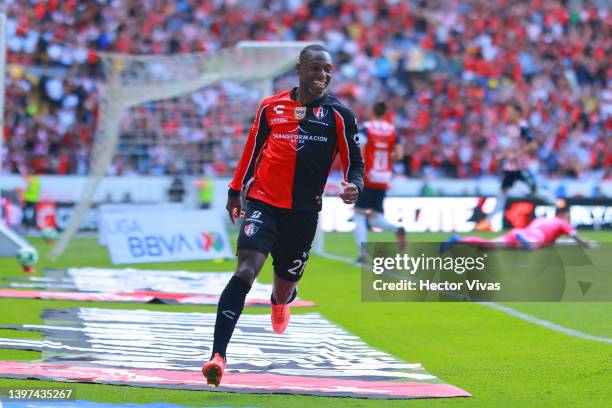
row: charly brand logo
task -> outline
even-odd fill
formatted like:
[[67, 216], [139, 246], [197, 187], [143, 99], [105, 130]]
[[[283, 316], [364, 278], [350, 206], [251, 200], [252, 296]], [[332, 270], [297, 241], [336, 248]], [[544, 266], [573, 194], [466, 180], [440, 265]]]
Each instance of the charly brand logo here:
[[296, 107], [294, 111], [294, 115], [296, 119], [301, 120], [306, 116], [306, 107], [302, 106], [298, 107]]
[[253, 223], [249, 223], [244, 226], [244, 231], [245, 235], [249, 237], [254, 236], [257, 232], [259, 228], [254, 224]]
[[318, 106], [320, 107], [313, 108], [313, 112], [315, 117], [319, 120], [325, 118], [328, 112], [329, 111], [322, 106]]

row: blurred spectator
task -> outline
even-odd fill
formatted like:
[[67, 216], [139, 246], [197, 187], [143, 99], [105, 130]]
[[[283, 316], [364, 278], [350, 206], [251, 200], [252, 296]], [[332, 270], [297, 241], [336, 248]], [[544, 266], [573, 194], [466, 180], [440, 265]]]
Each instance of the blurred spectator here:
[[214, 194], [214, 190], [213, 181], [211, 177], [204, 173], [198, 180], [196, 183], [196, 187], [198, 192], [198, 196], [199, 206], [202, 209], [207, 209], [211, 208], [212, 203]]
[[[213, 51], [233, 45], [242, 40], [324, 40], [338, 62], [332, 91], [342, 97], [363, 121], [374, 100], [386, 99], [405, 145], [404, 174], [413, 177], [431, 175], [463, 178], [494, 174], [501, 168], [497, 158], [515, 135], [508, 117], [512, 104], [520, 105], [540, 147], [531, 160], [534, 171], [553, 177], [612, 177], [612, 94], [611, 83], [612, 14], [605, 1], [501, 0], [487, 2], [467, 0], [439, 2], [383, 0], [255, 0], [247, 2], [224, 0], [144, 0], [140, 1], [8, 0], [8, 62], [5, 141], [8, 148], [2, 170], [14, 173], [86, 174], [98, 110], [97, 85], [101, 79], [101, 67], [95, 51], [141, 54], [162, 54]], [[206, 166], [212, 175], [228, 175], [234, 168], [250, 123], [241, 113], [252, 111], [258, 97], [246, 86], [220, 84], [171, 102], [181, 105], [180, 111], [169, 112], [163, 102], [152, 102], [131, 110], [122, 124], [119, 149], [108, 173], [113, 174], [169, 174], [173, 168], [183, 173], [199, 174]], [[293, 82], [280, 80], [284, 87]]]
[[179, 176], [174, 176], [168, 191], [168, 196], [169, 202], [179, 203], [183, 202], [183, 197], [185, 194], [185, 188], [184, 183]]

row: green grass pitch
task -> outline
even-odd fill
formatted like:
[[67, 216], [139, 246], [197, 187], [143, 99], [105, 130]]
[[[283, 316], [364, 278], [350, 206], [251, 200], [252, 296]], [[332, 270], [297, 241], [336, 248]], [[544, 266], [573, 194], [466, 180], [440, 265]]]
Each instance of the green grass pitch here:
[[[317, 307], [293, 309], [293, 313], [317, 312], [360, 337], [373, 346], [410, 362], [418, 362], [439, 378], [472, 393], [471, 398], [384, 401], [374, 400], [279, 395], [254, 395], [83, 384], [62, 384], [46, 382], [0, 379], [0, 387], [76, 386], [78, 399], [118, 403], [168, 402], [191, 406], [211, 406], [306, 407], [368, 407], [433, 406], [476, 407], [609, 406], [612, 395], [612, 345], [573, 337], [547, 329], [477, 304], [465, 303], [361, 303], [360, 298], [360, 270], [355, 266], [312, 255], [300, 285], [300, 297], [317, 302]], [[536, 317], [597, 336], [612, 338], [612, 303], [507, 303], [507, 305]], [[0, 324], [40, 323], [39, 313], [45, 308], [78, 307], [126, 308], [177, 311], [215, 312], [215, 307], [0, 299]], [[111, 267], [106, 249], [99, 247], [95, 238], [77, 238], [59, 261], [50, 265], [42, 256], [38, 269], [88, 266]], [[218, 262], [190, 262], [135, 265], [152, 269], [170, 269], [232, 271], [235, 265], [232, 261]], [[326, 250], [340, 256], [355, 258], [357, 253], [350, 234], [326, 234]], [[0, 349], [0, 360], [36, 360], [39, 353]], [[23, 276], [14, 259], [1, 258], [0, 263], [0, 276]], [[409, 241], [441, 241], [446, 234], [409, 234]], [[612, 233], [585, 233], [586, 238], [612, 243]], [[22, 333], [0, 329], [0, 337], [21, 336], [37, 337], [35, 333]], [[271, 282], [271, 266], [269, 260], [260, 276], [261, 282]], [[40, 240], [31, 239], [42, 255], [48, 251], [49, 247]], [[370, 240], [383, 241], [393, 240], [389, 234], [370, 235]], [[246, 313], [269, 313], [266, 308], [246, 309]]]

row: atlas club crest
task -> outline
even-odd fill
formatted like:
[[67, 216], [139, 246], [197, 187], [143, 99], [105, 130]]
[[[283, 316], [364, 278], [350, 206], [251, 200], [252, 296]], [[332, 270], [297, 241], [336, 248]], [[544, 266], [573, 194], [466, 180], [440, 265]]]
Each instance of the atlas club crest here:
[[315, 117], [319, 120], [323, 119], [328, 114], [328, 110], [323, 107], [324, 106], [320, 106], [312, 109]]
[[255, 235], [259, 228], [254, 224], [253, 223], [249, 223], [244, 226], [244, 232], [246, 236], [250, 237], [254, 235]]

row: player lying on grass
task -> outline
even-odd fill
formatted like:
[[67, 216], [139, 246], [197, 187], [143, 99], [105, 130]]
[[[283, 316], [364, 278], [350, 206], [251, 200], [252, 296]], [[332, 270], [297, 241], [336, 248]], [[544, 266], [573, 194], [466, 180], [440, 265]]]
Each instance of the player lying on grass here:
[[333, 66], [329, 52], [319, 44], [302, 49], [296, 68], [299, 82], [297, 88], [267, 98], [262, 102], [248, 136], [247, 142], [229, 189], [227, 207], [232, 223], [238, 218], [241, 211], [241, 189], [246, 189], [247, 204], [239, 234], [237, 248], [238, 263], [236, 271], [222, 293], [218, 305], [211, 359], [201, 369], [209, 385], [219, 386], [225, 367], [227, 347], [244, 306], [246, 296], [264, 264], [268, 254], [272, 254], [274, 274], [271, 317], [273, 331], [283, 333], [288, 325], [290, 314], [288, 305], [296, 296], [297, 284], [305, 269], [317, 225], [318, 213], [321, 209], [323, 190], [334, 159], [339, 154], [343, 167], [343, 192], [339, 195], [347, 205], [356, 202], [363, 187], [363, 163], [359, 149], [355, 115], [326, 91], [332, 77]]
[[535, 218], [526, 228], [514, 228], [507, 233], [498, 237], [491, 239], [473, 236], [461, 237], [457, 235], [453, 235], [439, 247], [442, 253], [455, 244], [473, 245], [485, 249], [494, 249], [498, 248], [507, 249], [512, 249], [535, 250], [552, 245], [561, 237], [566, 235], [573, 239], [581, 245], [587, 247], [596, 247], [596, 242], [586, 240], [580, 237], [575, 229], [569, 223], [569, 216], [566, 208], [558, 208], [554, 218]]

